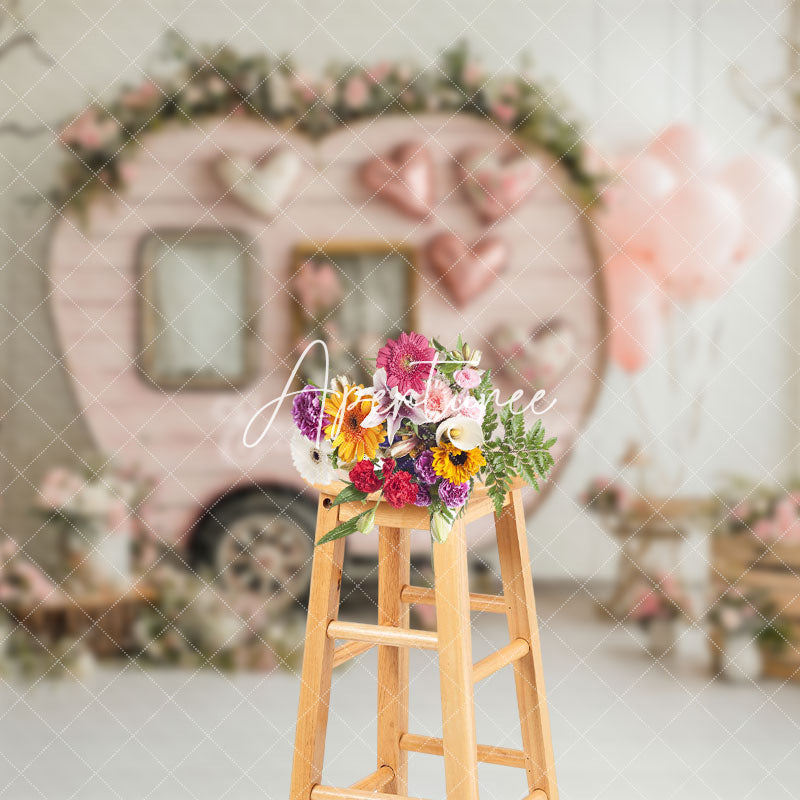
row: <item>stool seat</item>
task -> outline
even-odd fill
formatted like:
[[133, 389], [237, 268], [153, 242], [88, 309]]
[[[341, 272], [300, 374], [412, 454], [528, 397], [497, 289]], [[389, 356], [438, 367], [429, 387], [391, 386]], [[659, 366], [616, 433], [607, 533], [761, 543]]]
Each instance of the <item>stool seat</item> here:
[[[479, 800], [478, 762], [484, 762], [525, 769], [529, 788], [525, 800], [558, 800], [558, 795], [521, 492], [522, 480], [516, 480], [506, 496], [499, 515], [483, 483], [475, 485], [465, 512], [456, 520], [446, 542], [433, 542], [434, 589], [412, 586], [410, 580], [410, 530], [429, 530], [428, 509], [411, 506], [395, 509], [375, 493], [362, 502], [332, 503], [345, 484], [314, 486], [319, 492], [316, 540], [365, 509], [365, 502], [374, 504], [379, 531], [377, 625], [338, 620], [344, 546], [343, 537], [317, 546], [314, 553], [290, 795], [290, 800], [408, 800], [408, 752], [443, 756], [448, 800]], [[378, 724], [376, 769], [345, 789], [323, 785], [322, 771], [333, 668], [377, 646], [378, 651]], [[509, 665], [514, 670], [522, 749], [477, 744], [473, 696], [477, 683]], [[442, 715], [442, 738], [421, 735], [408, 731], [409, 648], [435, 649], [438, 653]], [[494, 513], [503, 592], [497, 596], [469, 592], [465, 524]], [[470, 610], [506, 615], [509, 634], [509, 644], [473, 664], [470, 621]], [[437, 631], [414, 630], [409, 627], [409, 609], [414, 603], [436, 606]]]
[[[397, 526], [413, 530], [429, 530], [431, 525], [427, 508], [410, 506], [400, 509], [393, 508], [387, 501], [380, 498], [380, 492], [375, 492], [367, 496], [364, 502], [354, 502], [344, 503], [339, 506], [339, 523], [344, 522], [367, 510], [370, 504], [377, 505], [375, 521], [375, 525], [388, 527]], [[465, 522], [475, 521], [494, 512], [494, 505], [483, 482], [475, 482], [463, 518]], [[335, 482], [324, 485], [311, 484], [329, 503], [348, 485], [342, 482]], [[514, 478], [504, 504], [509, 504], [511, 492], [520, 489], [527, 484], [520, 478]]]

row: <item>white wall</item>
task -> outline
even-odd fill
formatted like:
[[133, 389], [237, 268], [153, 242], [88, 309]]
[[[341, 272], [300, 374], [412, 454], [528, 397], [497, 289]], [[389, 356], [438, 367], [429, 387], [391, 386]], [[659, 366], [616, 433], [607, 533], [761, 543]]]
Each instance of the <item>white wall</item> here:
[[[114, 93], [125, 80], [133, 82], [156, 54], [161, 33], [170, 25], [200, 43], [231, 40], [240, 48], [292, 54], [296, 64], [313, 71], [328, 62], [406, 57], [424, 63], [455, 39], [466, 38], [492, 71], [515, 68], [523, 55], [531, 55], [537, 74], [548, 77], [584, 120], [588, 137], [598, 146], [614, 151], [635, 146], [678, 117], [702, 123], [718, 139], [722, 154], [760, 146], [787, 152], [787, 134], [764, 135], [762, 124], [737, 98], [732, 88], [731, 67], [738, 63], [757, 84], [780, 75], [785, 66], [778, 36], [788, 28], [788, 13], [782, 0], [729, 0], [725, 2], [612, 0], [608, 2], [433, 0], [413, 3], [309, 0], [168, 1], [110, 3], [105, 0], [83, 0], [79, 3], [20, 2], [18, 16], [55, 61], [50, 66], [29, 48], [18, 48], [0, 63], [0, 104], [6, 121], [55, 123], [95, 97]], [[719, 346], [725, 353], [707, 366], [706, 420], [691, 445], [679, 451], [687, 466], [685, 491], [707, 492], [723, 471], [785, 475], [797, 441], [791, 379], [797, 362], [791, 344], [796, 282], [786, 250], [765, 256], [717, 307], [703, 312], [727, 320]], [[532, 526], [539, 574], [588, 576], [609, 574], [614, 548], [573, 501], [583, 484], [596, 473], [613, 473], [626, 440], [643, 438], [629, 381], [612, 369], [594, 416], [560, 484]], [[49, 188], [59, 153], [51, 134], [18, 139], [2, 138], [3, 207], [7, 209], [17, 196]], [[678, 408], [658, 385], [664, 370], [658, 365], [634, 382], [649, 408], [655, 435]], [[706, 318], [686, 346], [696, 351], [714, 328]], [[35, 232], [13, 235], [18, 245]], [[702, 559], [694, 557], [695, 571], [702, 568]]]

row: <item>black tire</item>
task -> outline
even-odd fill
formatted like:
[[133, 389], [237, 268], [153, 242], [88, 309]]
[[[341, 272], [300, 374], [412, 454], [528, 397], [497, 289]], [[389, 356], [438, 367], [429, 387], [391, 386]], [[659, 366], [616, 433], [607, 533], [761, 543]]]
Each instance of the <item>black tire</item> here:
[[188, 553], [190, 562], [196, 570], [212, 576], [233, 607], [258, 608], [260, 613], [272, 616], [294, 603], [305, 604], [309, 587], [315, 523], [315, 507], [291, 491], [277, 489], [255, 489], [217, 503], [198, 524], [191, 539]]

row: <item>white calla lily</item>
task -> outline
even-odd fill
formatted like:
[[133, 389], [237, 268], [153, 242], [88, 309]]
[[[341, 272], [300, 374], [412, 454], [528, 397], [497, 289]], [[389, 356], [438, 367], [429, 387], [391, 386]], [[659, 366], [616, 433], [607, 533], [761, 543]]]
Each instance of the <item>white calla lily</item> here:
[[454, 416], [440, 423], [436, 431], [436, 443], [440, 445], [443, 437], [460, 450], [471, 450], [482, 445], [484, 441], [481, 425], [477, 421], [464, 416]]

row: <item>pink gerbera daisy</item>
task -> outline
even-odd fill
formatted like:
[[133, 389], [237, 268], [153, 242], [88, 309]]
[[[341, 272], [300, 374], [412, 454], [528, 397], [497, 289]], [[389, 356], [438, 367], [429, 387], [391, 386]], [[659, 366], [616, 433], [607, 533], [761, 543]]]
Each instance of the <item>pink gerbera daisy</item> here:
[[415, 333], [401, 333], [397, 340], [388, 340], [385, 346], [378, 350], [376, 366], [386, 368], [387, 384], [390, 388], [396, 387], [401, 394], [406, 395], [410, 392], [422, 393], [425, 389], [425, 385], [432, 371], [435, 350], [423, 335]]

